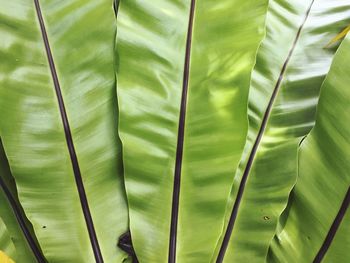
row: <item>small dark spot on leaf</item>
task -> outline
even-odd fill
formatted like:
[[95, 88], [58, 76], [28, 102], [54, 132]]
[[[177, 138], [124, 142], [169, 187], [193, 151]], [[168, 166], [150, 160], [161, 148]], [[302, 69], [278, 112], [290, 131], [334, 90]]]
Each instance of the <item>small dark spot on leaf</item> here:
[[309, 236], [306, 237], [308, 238], [306, 239], [311, 240], [311, 237]]
[[268, 216], [264, 216], [263, 219], [266, 220], [270, 220], [270, 217]]
[[47, 227], [45, 225], [41, 227], [44, 229]]

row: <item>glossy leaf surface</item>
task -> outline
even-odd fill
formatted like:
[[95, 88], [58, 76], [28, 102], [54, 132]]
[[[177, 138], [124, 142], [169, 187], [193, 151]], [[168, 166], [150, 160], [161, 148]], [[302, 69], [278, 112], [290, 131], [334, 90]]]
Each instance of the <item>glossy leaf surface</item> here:
[[[342, 203], [349, 205], [350, 201], [350, 141], [350, 131], [349, 127], [350, 119], [350, 93], [349, 86], [350, 78], [348, 66], [350, 58], [350, 37], [346, 37], [337, 53], [329, 73], [322, 87], [320, 99], [317, 111], [316, 125], [301, 145], [299, 156], [298, 181], [291, 194], [288, 206], [281, 219], [278, 232], [272, 243], [267, 262], [296, 262], [301, 263], [320, 262], [321, 258], [315, 259], [320, 250], [326, 252], [323, 262], [347, 262], [350, 257], [350, 229], [349, 225], [350, 211], [345, 209], [345, 217], [338, 222], [340, 226], [337, 232], [330, 228], [341, 209]], [[321, 248], [329, 232], [335, 232], [335, 237], [329, 248]]]
[[[34, 253], [37, 253], [39, 258], [43, 259], [41, 250], [33, 233], [33, 230], [31, 225], [27, 219], [19, 202], [15, 183], [11, 174], [7, 159], [2, 146], [1, 139], [0, 141], [0, 216], [2, 237], [2, 241], [0, 245], [0, 250], [4, 251], [9, 256], [18, 262], [33, 263], [37, 263]], [[25, 229], [32, 237], [32, 241], [35, 251], [32, 250], [16, 216], [21, 217]], [[17, 208], [17, 211], [13, 210]]]
[[256, 65], [253, 73], [249, 97], [249, 126], [248, 138], [239, 168], [236, 174], [230, 201], [228, 205], [226, 225], [212, 261], [221, 262], [261, 262], [265, 260], [269, 245], [274, 234], [278, 219], [286, 205], [289, 193], [296, 179], [297, 173], [297, 148], [302, 137], [308, 133], [313, 125], [316, 105], [321, 84], [329, 69], [335, 49], [324, 49], [327, 43], [349, 23], [350, 13], [350, 5], [348, 1], [341, 0], [331, 1], [320, 0], [296, 1], [272, 0], [269, 4], [267, 19], [267, 35], [258, 52]]
[[[59, 107], [57, 92], [52, 67], [48, 62], [47, 49], [43, 40], [41, 24], [39, 24], [37, 7], [33, 1], [16, 0], [12, 1], [1, 0], [0, 19], [1, 44], [0, 111], [0, 133], [9, 162], [18, 187], [19, 197], [25, 211], [33, 226], [48, 262], [96, 262], [87, 229], [87, 224], [84, 218], [75, 180], [76, 168], [72, 168], [72, 162], [67, 145], [67, 131], [62, 122], [62, 111]], [[116, 26], [111, 0], [93, 0], [55, 1], [43, 0], [39, 2], [46, 32], [57, 74], [71, 134], [92, 219], [100, 249], [105, 262], [120, 262], [126, 257], [117, 247], [117, 239], [127, 229], [127, 214], [122, 187], [120, 149], [117, 141], [115, 83], [113, 47]]]
[[[264, 33], [264, 20], [268, 1], [253, 0], [245, 1], [235, 0], [211, 1], [166, 0], [144, 1], [125, 0], [120, 2], [118, 17], [117, 48], [118, 64], [117, 74], [118, 82], [117, 89], [120, 112], [120, 134], [123, 145], [123, 158], [125, 170], [125, 179], [130, 211], [130, 227], [136, 253], [140, 262], [209, 262], [222, 228], [223, 217], [235, 170], [243, 148], [247, 130], [246, 107], [251, 70], [254, 64], [256, 51]], [[176, 169], [181, 170], [179, 183], [174, 177]], [[177, 219], [177, 228], [172, 232], [170, 227]], [[177, 241], [174, 246], [169, 245], [170, 238]], [[184, 86], [188, 87], [187, 94], [182, 96]], [[175, 189], [180, 191], [179, 199], [176, 199]], [[174, 209], [174, 201], [178, 206], [178, 214]], [[179, 143], [183, 143], [183, 153], [180, 149]], [[179, 136], [182, 125], [184, 134]], [[179, 119], [185, 113], [184, 122]]]

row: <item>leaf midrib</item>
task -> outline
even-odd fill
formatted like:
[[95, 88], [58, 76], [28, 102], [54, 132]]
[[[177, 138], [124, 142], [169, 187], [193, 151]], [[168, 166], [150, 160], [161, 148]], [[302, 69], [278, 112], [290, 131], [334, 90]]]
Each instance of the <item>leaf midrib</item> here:
[[187, 97], [189, 80], [190, 70], [190, 63], [192, 40], [193, 22], [194, 18], [195, 4], [195, 0], [191, 0], [189, 19], [187, 34], [186, 48], [185, 57], [183, 77], [183, 81], [181, 102], [180, 111], [177, 141], [176, 157], [175, 164], [174, 175], [173, 196], [172, 203], [171, 220], [170, 231], [169, 248], [168, 263], [176, 263], [176, 251], [177, 231], [180, 193], [181, 173], [183, 153], [184, 137], [185, 124], [187, 103]]
[[85, 190], [78, 160], [74, 145], [71, 131], [68, 118], [66, 111], [61, 89], [60, 84], [58, 78], [56, 69], [47, 34], [45, 25], [40, 6], [39, 0], [34, 0], [35, 7], [45, 48], [48, 61], [55, 90], [64, 131], [67, 145], [71, 161], [77, 188], [88, 232], [95, 259], [97, 263], [104, 263], [99, 244], [94, 226]]
[[259, 146], [267, 125], [272, 109], [275, 100], [279, 91], [287, 68], [301, 35], [302, 30], [310, 14], [313, 5], [315, 0], [312, 0], [309, 7], [306, 12], [305, 17], [302, 23], [298, 29], [296, 36], [294, 40], [291, 48], [288, 53], [286, 60], [284, 62], [275, 86], [267, 107], [264, 114], [257, 136], [247, 162], [239, 187], [232, 211], [230, 217], [220, 249], [217, 258], [216, 262], [219, 263], [223, 262], [225, 255], [233, 230], [238, 213], [240, 205], [244, 192], [247, 180], [251, 169]]
[[4, 193], [11, 207], [13, 212], [26, 240], [34, 255], [38, 263], [45, 263], [46, 261], [40, 250], [37, 245], [32, 236], [29, 230], [26, 225], [24, 217], [22, 215], [21, 210], [18, 206], [15, 200], [7, 186], [3, 180], [0, 175], [0, 187]]
[[320, 263], [323, 259], [331, 245], [332, 242], [342, 222], [348, 208], [349, 208], [350, 204], [350, 187], [349, 187], [344, 199], [338, 212], [331, 226], [323, 243], [320, 249], [316, 255], [314, 259], [313, 263]]

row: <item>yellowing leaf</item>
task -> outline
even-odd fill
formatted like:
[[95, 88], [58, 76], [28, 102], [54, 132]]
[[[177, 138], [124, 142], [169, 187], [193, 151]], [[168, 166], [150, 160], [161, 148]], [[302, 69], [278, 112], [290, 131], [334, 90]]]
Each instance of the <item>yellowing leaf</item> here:
[[0, 251], [0, 263], [16, 263], [2, 251]]
[[341, 39], [345, 37], [350, 30], [350, 25], [347, 27], [341, 32], [332, 39], [326, 46], [327, 47], [329, 47]]

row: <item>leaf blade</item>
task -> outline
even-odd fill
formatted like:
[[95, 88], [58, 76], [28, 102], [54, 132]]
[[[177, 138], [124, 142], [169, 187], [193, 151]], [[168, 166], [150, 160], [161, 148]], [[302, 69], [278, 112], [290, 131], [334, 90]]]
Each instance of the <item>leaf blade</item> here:
[[[217, 260], [222, 245], [222, 241], [231, 215], [241, 181], [259, 131], [276, 83], [282, 78], [281, 86], [272, 107], [271, 113], [256, 156], [252, 162], [252, 167], [249, 173], [237, 219], [230, 238], [224, 260], [241, 262], [247, 259], [258, 262], [265, 260], [269, 244], [273, 237], [278, 218], [286, 205], [288, 196], [295, 182], [297, 173], [297, 149], [299, 142], [310, 130], [314, 123], [314, 116], [320, 87], [324, 78], [330, 67], [333, 51], [324, 49], [324, 34], [333, 35], [348, 22], [350, 9], [347, 1], [338, 1], [329, 6], [324, 1], [295, 1], [291, 4], [284, 1], [270, 1], [267, 19], [267, 36], [258, 52], [257, 64], [253, 72], [248, 108], [250, 127], [248, 133], [248, 139], [235, 180], [227, 210], [226, 224], [213, 261]], [[300, 33], [300, 37], [285, 72], [280, 75], [294, 39]], [[312, 7], [305, 24], [299, 33], [298, 29], [303, 22], [310, 6]], [[338, 12], [338, 16], [334, 18], [334, 7]], [[321, 16], [324, 23], [320, 26]]]
[[[349, 211], [347, 211], [343, 220], [334, 221], [341, 211], [342, 202], [345, 210], [349, 203], [349, 195], [350, 178], [348, 174], [349, 131], [347, 124], [350, 93], [348, 89], [349, 74], [346, 66], [350, 57], [350, 40], [348, 36], [341, 45], [335, 57], [329, 73], [322, 87], [319, 104], [317, 110], [316, 125], [301, 146], [299, 157], [299, 177], [289, 201], [288, 208], [283, 215], [283, 220], [280, 226], [280, 230], [276, 235], [270, 247], [268, 262], [284, 262], [290, 258], [298, 262], [320, 262], [326, 252], [325, 262], [335, 262], [334, 260], [346, 261], [349, 256], [349, 252], [346, 248], [349, 243], [348, 237], [349, 229], [345, 222], [349, 217]], [[332, 244], [332, 240], [326, 237], [329, 233], [336, 236], [336, 241]], [[337, 237], [337, 228], [339, 224], [344, 232]], [[330, 227], [335, 222], [335, 228]], [[306, 244], [307, 249], [303, 249]]]
[[[254, 63], [256, 50], [264, 34], [263, 27], [267, 1], [224, 1], [218, 2], [196, 1], [190, 63], [190, 70], [183, 157], [182, 163], [176, 257], [178, 261], [188, 261], [209, 262], [222, 226], [222, 217], [224, 213], [227, 196], [232, 182], [232, 171], [237, 162], [245, 140], [247, 123], [245, 107], [250, 77], [250, 71]], [[119, 131], [123, 144], [123, 150], [126, 186], [130, 210], [130, 219], [131, 233], [137, 256], [141, 262], [163, 262], [168, 260], [168, 251], [174, 167], [176, 154], [180, 103], [190, 6], [190, 1], [160, 1], [144, 2], [122, 1], [119, 6], [117, 42], [118, 67], [117, 72], [118, 82], [117, 89], [120, 111], [120, 126]], [[189, 230], [197, 233], [196, 238], [190, 234]], [[238, 105], [233, 113], [232, 109], [233, 105]], [[203, 229], [208, 229], [204, 235]]]
[[[31, 224], [27, 218], [19, 201], [15, 183], [11, 173], [6, 155], [5, 155], [2, 143], [0, 138], [0, 212], [0, 216], [2, 219], [3, 225], [12, 241], [16, 251], [15, 257], [10, 254], [8, 254], [18, 261], [34, 262], [45, 263], [46, 260], [42, 253], [41, 249], [39, 245]], [[4, 250], [2, 246], [0, 250]]]
[[[24, 208], [33, 225], [44, 252], [48, 260], [60, 262], [64, 261], [87, 262], [93, 258], [90, 242], [81, 208], [58, 108], [57, 101], [36, 16], [33, 2], [29, 3], [19, 0], [10, 2], [2, 1], [1, 18], [8, 26], [1, 52], [7, 55], [2, 70], [6, 77], [1, 79], [0, 96], [1, 119], [0, 130], [5, 150], [18, 185], [19, 195]], [[92, 216], [103, 256], [106, 261], [121, 261], [127, 256], [116, 247], [118, 236], [127, 231], [127, 213], [122, 180], [121, 151], [117, 133], [114, 63], [112, 54], [115, 29], [113, 6], [111, 1], [76, 1], [53, 3], [49, 1], [41, 1], [43, 15], [61, 87], [76, 151]]]

